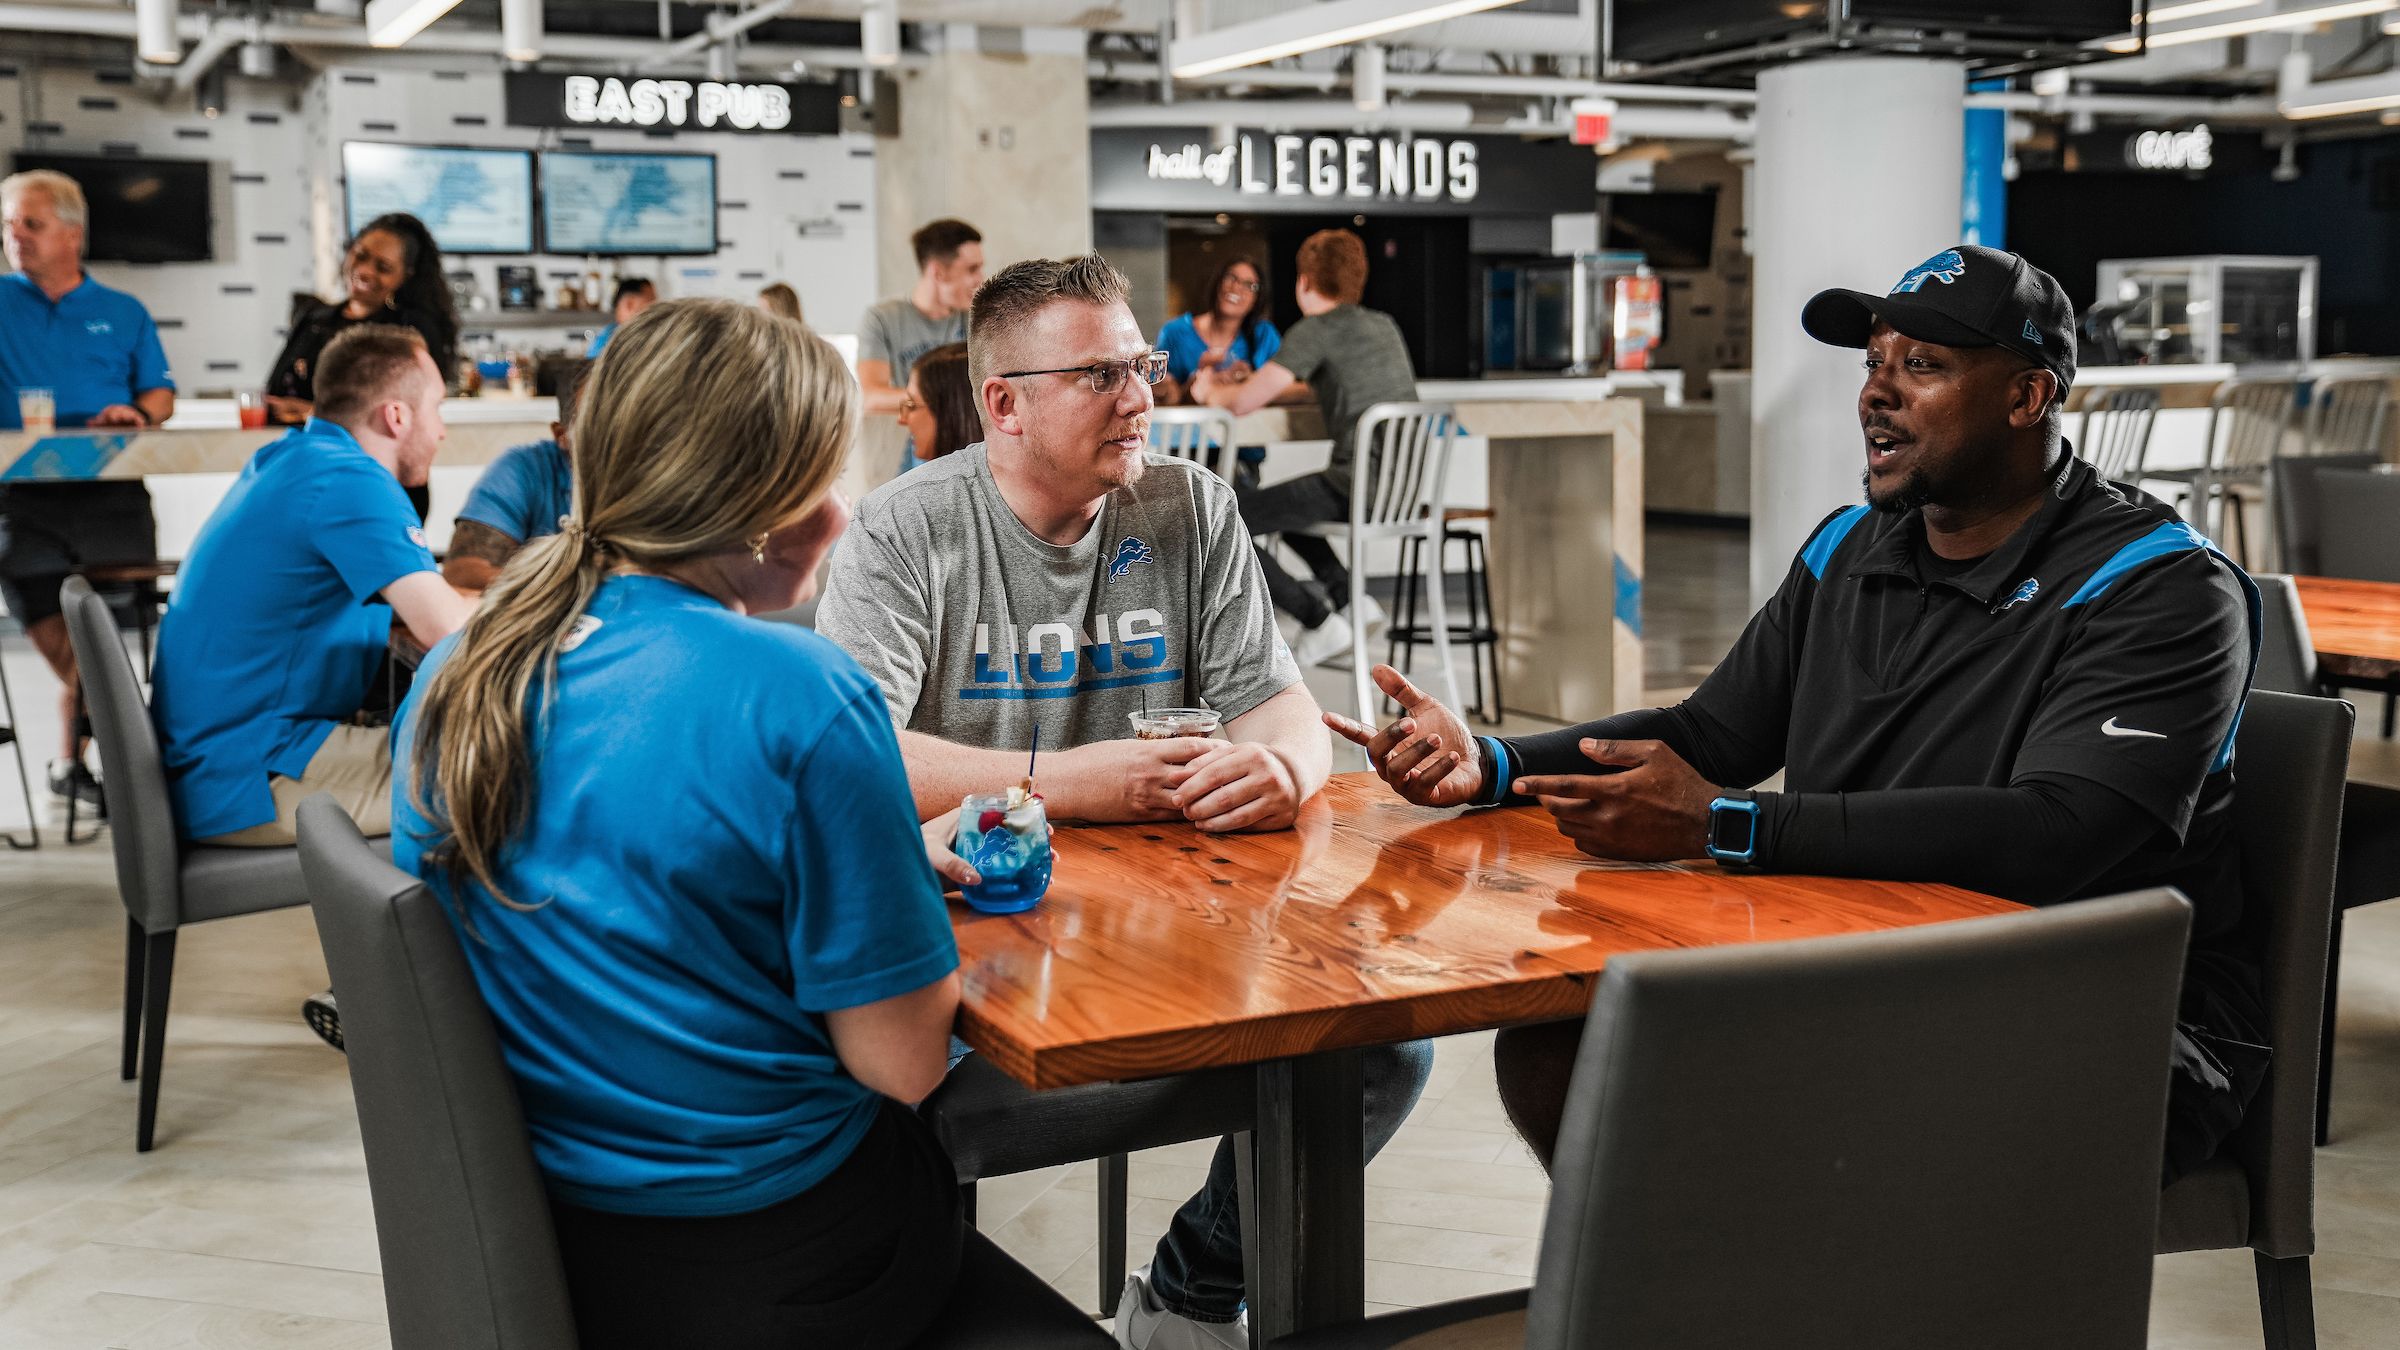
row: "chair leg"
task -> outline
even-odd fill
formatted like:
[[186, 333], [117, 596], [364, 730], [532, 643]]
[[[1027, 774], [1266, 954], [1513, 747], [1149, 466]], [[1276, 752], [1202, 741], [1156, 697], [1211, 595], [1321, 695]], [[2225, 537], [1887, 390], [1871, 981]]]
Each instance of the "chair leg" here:
[[2337, 1015], [2336, 1011], [2343, 926], [2341, 910], [2337, 906], [2332, 915], [2320, 1039], [2320, 1057], [2317, 1087], [2315, 1142], [2320, 1148], [2328, 1142], [2331, 1083]]
[[146, 940], [145, 985], [142, 1010], [143, 1048], [139, 1070], [139, 1098], [137, 1122], [137, 1151], [148, 1152], [153, 1146], [160, 1077], [177, 931], [148, 935]]
[[30, 840], [21, 840], [12, 832], [0, 832], [0, 837], [10, 848], [22, 851], [40, 848], [41, 839], [39, 825], [40, 806], [33, 794], [24, 748], [24, 741], [13, 705], [13, 696], [4, 671], [0, 669], [0, 718], [5, 722], [0, 727], [13, 751], [21, 790], [26, 808]]
[[1444, 578], [1442, 574], [1443, 556], [1438, 545], [1432, 552], [1432, 574], [1427, 592], [1430, 625], [1448, 707], [1455, 711], [1462, 707], [1452, 656], [1450, 627]]
[[958, 1188], [961, 1214], [964, 1226], [970, 1229], [975, 1228], [977, 1216], [977, 1187], [974, 1181], [960, 1183]]
[[[1387, 630], [1387, 662], [1405, 673], [1413, 673], [1414, 632], [1418, 621], [1418, 599], [1414, 567], [1416, 539], [1401, 540], [1400, 569], [1395, 596], [1395, 612], [1389, 619]], [[1408, 635], [1410, 640], [1404, 643], [1402, 635]]]
[[[1263, 1274], [1259, 1267], [1256, 1237], [1258, 1229], [1257, 1155], [1252, 1132], [1239, 1132], [1231, 1137], [1236, 1167], [1237, 1195], [1237, 1212], [1243, 1240], [1244, 1290], [1257, 1290], [1263, 1286]], [[1253, 1350], [1259, 1350], [1258, 1327], [1253, 1322], [1251, 1341]]]
[[2312, 1289], [2308, 1257], [2277, 1258], [2254, 1252], [2265, 1350], [2314, 1350], [2316, 1344]]
[[137, 1073], [145, 972], [146, 936], [139, 922], [128, 915], [121, 1081], [132, 1081]]
[[1127, 1221], [1129, 1158], [1121, 1152], [1098, 1159], [1098, 1250], [1099, 1315], [1104, 1318], [1115, 1317], [1127, 1274]]
[[1359, 720], [1371, 726], [1379, 725], [1380, 694], [1370, 679], [1366, 627], [1363, 621], [1365, 595], [1365, 550], [1361, 532], [1354, 530], [1350, 535], [1349, 560], [1349, 601], [1346, 617], [1351, 629], [1351, 657]]
[[2384, 707], [2382, 735], [2385, 740], [2394, 739], [2396, 715], [2400, 715], [2400, 696], [2387, 692]]

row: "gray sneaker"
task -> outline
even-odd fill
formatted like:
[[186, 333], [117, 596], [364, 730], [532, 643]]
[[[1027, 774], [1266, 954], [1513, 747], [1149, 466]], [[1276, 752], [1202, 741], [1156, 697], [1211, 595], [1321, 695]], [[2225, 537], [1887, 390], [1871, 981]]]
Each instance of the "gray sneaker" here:
[[303, 1020], [311, 1030], [332, 1047], [346, 1053], [338, 1010], [333, 993], [330, 989], [303, 1001]]
[[1247, 1310], [1231, 1323], [1203, 1323], [1165, 1310], [1149, 1285], [1149, 1267], [1145, 1266], [1130, 1273], [1120, 1299], [1113, 1333], [1120, 1350], [1249, 1350]]

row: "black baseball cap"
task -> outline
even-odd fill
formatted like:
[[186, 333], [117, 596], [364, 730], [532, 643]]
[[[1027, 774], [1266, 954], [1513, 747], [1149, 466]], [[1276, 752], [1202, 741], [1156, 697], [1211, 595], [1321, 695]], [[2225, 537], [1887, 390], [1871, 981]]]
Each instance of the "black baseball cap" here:
[[2062, 390], [2072, 384], [2076, 366], [2075, 312], [2055, 278], [2013, 253], [1975, 245], [1959, 245], [1910, 268], [1884, 297], [1841, 288], [1821, 291], [1802, 308], [1801, 325], [1814, 338], [1830, 345], [1864, 349], [1878, 320], [1909, 337], [1950, 347], [2002, 347], [2055, 374]]

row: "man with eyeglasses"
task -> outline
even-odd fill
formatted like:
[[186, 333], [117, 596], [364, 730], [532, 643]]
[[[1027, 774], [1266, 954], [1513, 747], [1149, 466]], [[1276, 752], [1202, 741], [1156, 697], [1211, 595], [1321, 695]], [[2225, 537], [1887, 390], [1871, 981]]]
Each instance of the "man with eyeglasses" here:
[[[817, 624], [882, 684], [921, 817], [929, 818], [1019, 779], [1039, 729], [1039, 783], [1053, 818], [1092, 821], [1188, 819], [1207, 831], [1287, 829], [1330, 772], [1330, 749], [1317, 706], [1283, 642], [1230, 487], [1199, 465], [1149, 453], [1145, 433], [1166, 354], [1151, 350], [1125, 301], [1126, 280], [1102, 258], [1015, 263], [982, 286], [972, 301], [968, 361], [987, 438], [870, 492], [835, 552]], [[1151, 1267], [1131, 1277], [1117, 1325], [1121, 1343], [1144, 1350], [1197, 1350], [1242, 1344], [1243, 1264], [1231, 1148], [1220, 1146], [1207, 1186], [1176, 1217]], [[1390, 1138], [1423, 1088], [1432, 1050], [1420, 1042], [1370, 1052], [1364, 1069], [1369, 1155]], [[1131, 715], [1176, 706], [1211, 708], [1222, 717], [1224, 739], [1134, 740]]]

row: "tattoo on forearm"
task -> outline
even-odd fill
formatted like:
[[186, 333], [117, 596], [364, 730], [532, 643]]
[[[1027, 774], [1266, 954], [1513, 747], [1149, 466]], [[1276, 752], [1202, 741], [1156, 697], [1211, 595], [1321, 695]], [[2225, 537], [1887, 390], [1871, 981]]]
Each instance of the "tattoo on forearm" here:
[[448, 552], [452, 558], [471, 557], [489, 562], [495, 569], [503, 567], [523, 545], [521, 541], [489, 525], [477, 521], [461, 519], [456, 521]]

